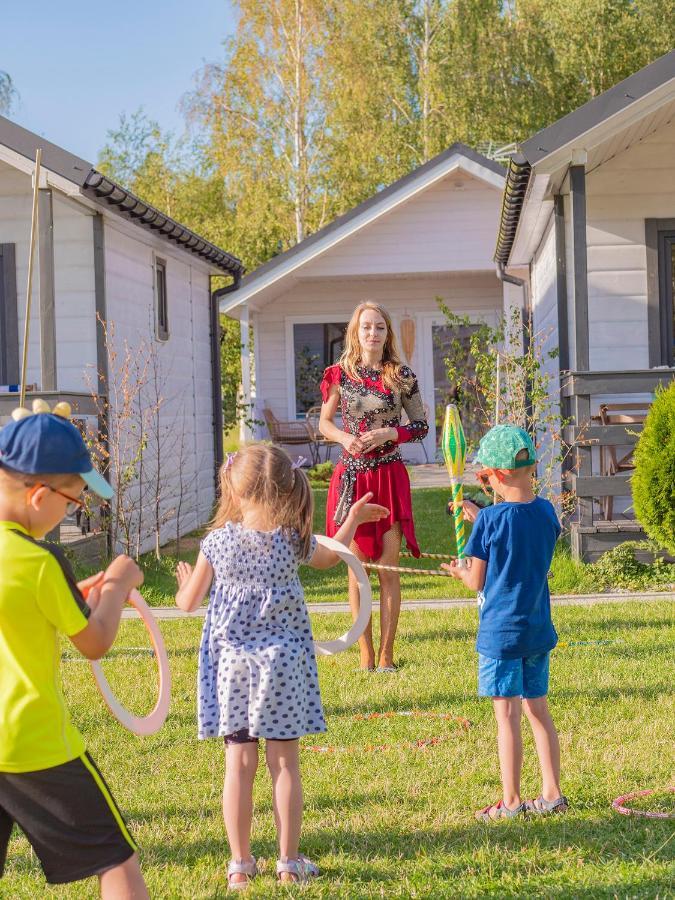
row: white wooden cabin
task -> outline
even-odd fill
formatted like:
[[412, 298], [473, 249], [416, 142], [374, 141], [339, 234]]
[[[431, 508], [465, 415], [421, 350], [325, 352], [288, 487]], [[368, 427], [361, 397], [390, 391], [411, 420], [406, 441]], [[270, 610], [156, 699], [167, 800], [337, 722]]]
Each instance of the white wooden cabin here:
[[[238, 281], [244, 269], [240, 262], [96, 171], [91, 165], [0, 116], [0, 386], [0, 416], [6, 417], [18, 401], [18, 395], [6, 390], [20, 381], [21, 344], [24, 324], [35, 148], [42, 147], [42, 170], [39, 188], [39, 257], [34, 268], [27, 384], [37, 386], [32, 396], [69, 400], [84, 419], [98, 411], [91, 392], [108, 395], [112, 404], [120, 390], [114, 379], [126, 342], [131, 349], [152, 346], [160, 374], [163, 467], [162, 541], [176, 536], [176, 510], [181, 499], [180, 533], [202, 525], [211, 515], [215, 494], [215, 474], [222, 455], [222, 423], [217, 292], [212, 291], [211, 278], [226, 275]], [[113, 332], [118, 361], [109, 358], [103, 325]], [[152, 463], [146, 460], [146, 475], [152, 476]], [[178, 453], [178, 429], [183, 450]], [[144, 548], [153, 542], [146, 536]]]
[[[245, 277], [236, 291], [222, 300], [221, 311], [241, 320], [244, 345], [243, 379], [246, 400], [252, 403], [253, 418], [262, 422], [264, 406], [270, 409], [278, 419], [288, 421], [304, 418], [308, 407], [320, 403], [319, 382], [324, 367], [336, 361], [341, 351], [343, 331], [357, 303], [369, 298], [381, 303], [390, 311], [399, 339], [402, 320], [413, 320], [415, 331], [414, 349], [408, 361], [417, 375], [427, 410], [444, 409], [449, 387], [443, 364], [443, 341], [451, 337], [436, 298], [442, 298], [455, 313], [493, 322], [514, 296], [519, 300], [519, 290], [498, 280], [492, 256], [506, 169], [460, 143], [455, 145]], [[432, 413], [425, 445], [403, 444], [403, 455], [411, 463], [434, 459], [439, 435]], [[253, 360], [248, 359], [249, 327], [253, 335]], [[267, 437], [266, 428], [257, 426], [256, 436]]]
[[[581, 441], [565, 474], [567, 487], [577, 493], [579, 514], [571, 532], [576, 555], [591, 560], [620, 540], [640, 538], [642, 532], [632, 515], [628, 469], [611, 475], [611, 453], [619, 460], [627, 454], [641, 425], [603, 424], [598, 419], [603, 404], [650, 402], [656, 386], [675, 377], [675, 317], [673, 301], [675, 278], [675, 54], [674, 50], [526, 141], [510, 162], [495, 258], [502, 269], [524, 274], [535, 330], [546, 333], [549, 346], [559, 346], [560, 358], [550, 363], [575, 426], [568, 434], [569, 441]], [[631, 416], [630, 410], [615, 410], [616, 415]]]

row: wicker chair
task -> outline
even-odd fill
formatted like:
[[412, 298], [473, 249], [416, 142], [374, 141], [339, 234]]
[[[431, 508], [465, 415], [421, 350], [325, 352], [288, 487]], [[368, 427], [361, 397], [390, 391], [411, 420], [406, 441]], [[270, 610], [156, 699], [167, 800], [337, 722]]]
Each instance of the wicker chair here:
[[280, 421], [269, 408], [264, 408], [263, 413], [270, 437], [273, 443], [289, 446], [307, 445], [313, 466], [319, 461], [319, 448], [312, 429], [306, 420], [287, 421]]
[[331, 447], [338, 445], [336, 442], [325, 437], [319, 430], [319, 424], [321, 405], [316, 405], [308, 409], [305, 415], [307, 423], [313, 435], [317, 451], [317, 462], [320, 462], [320, 451], [322, 447], [325, 448], [325, 456], [324, 461], [328, 461], [330, 457]]

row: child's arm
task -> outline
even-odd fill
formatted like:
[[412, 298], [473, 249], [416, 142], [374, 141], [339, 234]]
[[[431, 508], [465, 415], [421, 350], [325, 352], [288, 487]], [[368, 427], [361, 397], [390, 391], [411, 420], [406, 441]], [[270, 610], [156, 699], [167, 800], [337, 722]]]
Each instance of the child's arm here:
[[213, 569], [201, 550], [194, 568], [188, 562], [180, 562], [177, 567], [176, 574], [179, 588], [175, 598], [177, 607], [186, 612], [192, 612], [200, 606], [208, 592], [214, 575]]
[[[387, 516], [390, 510], [378, 504], [372, 504], [368, 502], [374, 495], [370, 491], [352, 505], [345, 521], [333, 538], [348, 547], [352, 542], [357, 527], [364, 522], [377, 521]], [[319, 544], [308, 563], [312, 568], [325, 569], [333, 567], [340, 561], [340, 557], [333, 551]]]
[[122, 609], [131, 590], [140, 586], [143, 582], [143, 573], [133, 559], [125, 556], [119, 556], [110, 565], [99, 579], [93, 585], [89, 583], [93, 579], [88, 579], [80, 585], [89, 596], [91, 611], [86, 627], [70, 637], [73, 644], [86, 658], [94, 660], [103, 657], [114, 641], [118, 630]]
[[468, 568], [459, 567], [458, 560], [453, 560], [450, 564], [442, 563], [441, 568], [448, 572], [452, 577], [462, 581], [470, 590], [478, 592], [484, 588], [485, 581], [487, 562], [477, 557], [468, 557]]

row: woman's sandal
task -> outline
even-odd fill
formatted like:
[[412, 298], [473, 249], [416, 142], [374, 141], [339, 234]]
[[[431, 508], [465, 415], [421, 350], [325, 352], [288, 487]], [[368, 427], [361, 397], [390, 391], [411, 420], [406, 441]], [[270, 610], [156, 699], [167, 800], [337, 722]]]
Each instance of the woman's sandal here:
[[[228, 865], [227, 875], [228, 879], [228, 888], [235, 891], [247, 889], [252, 878], [257, 875], [257, 867], [255, 857], [248, 861], [231, 859]], [[237, 881], [232, 880], [233, 875], [246, 875], [245, 880]]]
[[288, 881], [304, 884], [317, 877], [320, 873], [319, 868], [311, 861], [306, 857], [302, 855], [298, 855], [297, 859], [282, 858], [277, 861], [276, 867], [277, 877], [279, 881], [283, 881], [280, 875], [287, 874], [292, 876]]

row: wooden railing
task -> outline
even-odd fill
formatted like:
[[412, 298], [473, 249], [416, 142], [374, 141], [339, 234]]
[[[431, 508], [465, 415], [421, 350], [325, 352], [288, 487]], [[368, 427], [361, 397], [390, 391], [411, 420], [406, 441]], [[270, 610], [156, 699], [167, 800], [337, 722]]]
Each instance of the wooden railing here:
[[[618, 543], [640, 530], [639, 525], [628, 520], [616, 522], [598, 522], [594, 515], [594, 501], [609, 497], [631, 496], [630, 472], [621, 472], [611, 475], [593, 472], [593, 448], [624, 446], [629, 447], [635, 444], [643, 427], [642, 423], [599, 424], [592, 418], [592, 403], [610, 397], [624, 401], [631, 400], [636, 395], [653, 395], [659, 386], [668, 386], [675, 378], [675, 368], [618, 371], [572, 372], [563, 380], [561, 395], [568, 405], [574, 424], [565, 430], [563, 437], [568, 446], [574, 448], [575, 467], [564, 473], [565, 487], [577, 496], [577, 520], [572, 525], [572, 544], [575, 557], [592, 559], [613, 543]], [[607, 534], [615, 534], [616, 538], [606, 538]]]

